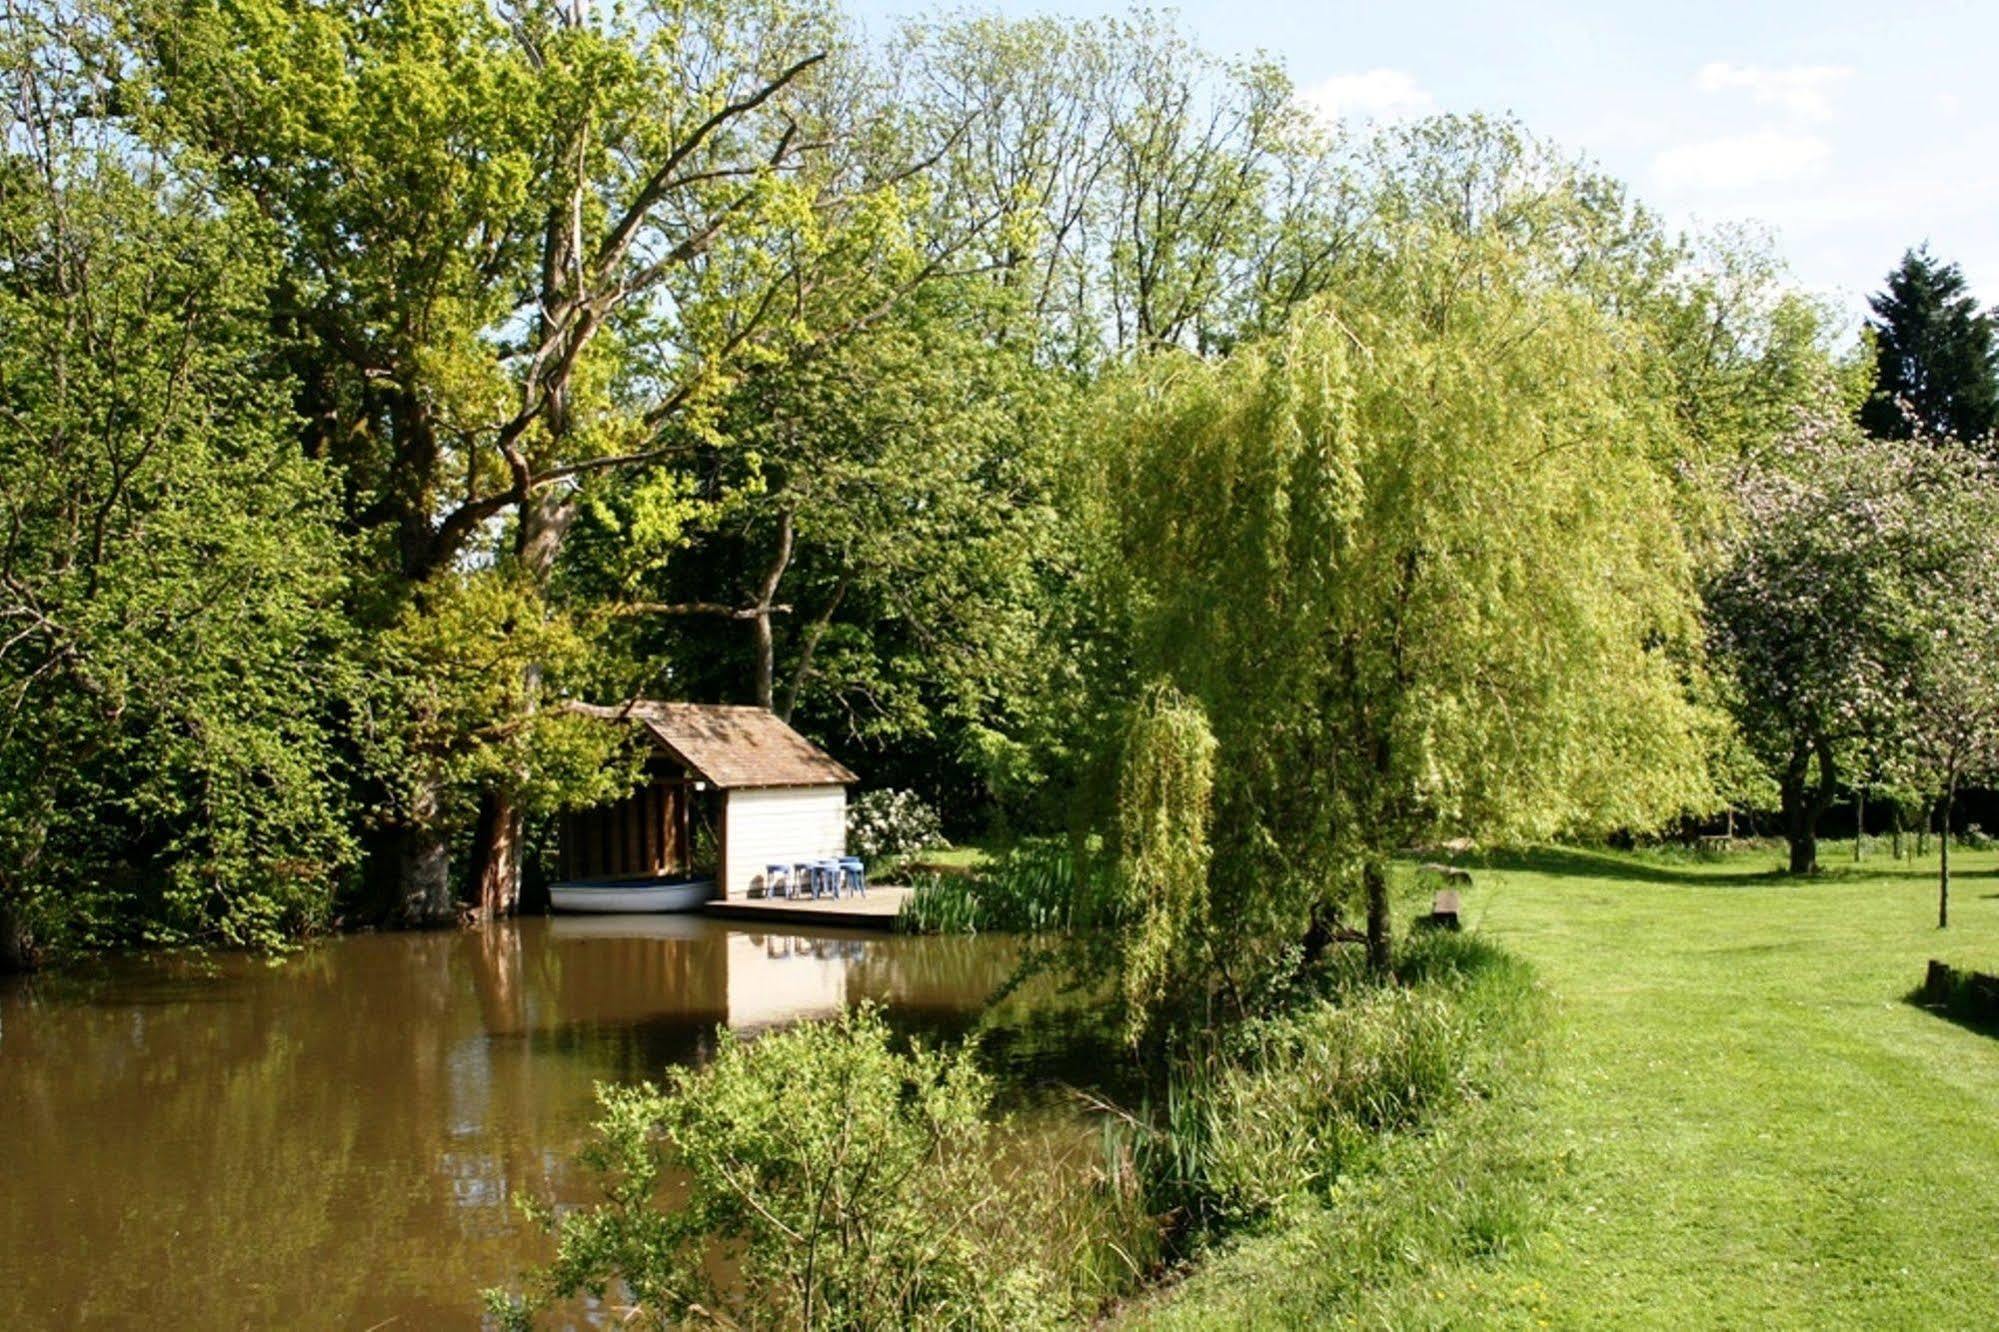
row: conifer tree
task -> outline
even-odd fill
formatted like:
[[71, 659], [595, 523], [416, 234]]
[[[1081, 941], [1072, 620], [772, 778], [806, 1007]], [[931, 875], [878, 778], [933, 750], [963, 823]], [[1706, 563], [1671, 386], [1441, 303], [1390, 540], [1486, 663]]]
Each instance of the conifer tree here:
[[1957, 264], [1938, 261], [1925, 247], [1906, 252], [1899, 266], [1888, 275], [1886, 289], [1870, 299], [1873, 318], [1868, 322], [1876, 338], [1876, 380], [1874, 392], [1861, 409], [1861, 425], [1879, 438], [1908, 438], [1919, 426], [1924, 433], [1971, 442], [1987, 440], [1999, 424], [1999, 354], [1991, 315], [1979, 309]]

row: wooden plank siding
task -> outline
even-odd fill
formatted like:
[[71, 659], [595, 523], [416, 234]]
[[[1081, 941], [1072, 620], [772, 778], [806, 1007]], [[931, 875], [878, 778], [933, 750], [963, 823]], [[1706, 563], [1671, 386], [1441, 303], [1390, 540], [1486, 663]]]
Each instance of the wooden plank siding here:
[[727, 899], [742, 899], [763, 888], [766, 864], [839, 857], [845, 850], [845, 788], [830, 786], [740, 789], [728, 792], [723, 823], [723, 872], [720, 896]]
[[655, 777], [620, 801], [563, 814], [560, 825], [560, 877], [565, 881], [625, 877], [658, 877], [686, 872], [688, 865], [688, 807], [692, 794], [684, 778]]

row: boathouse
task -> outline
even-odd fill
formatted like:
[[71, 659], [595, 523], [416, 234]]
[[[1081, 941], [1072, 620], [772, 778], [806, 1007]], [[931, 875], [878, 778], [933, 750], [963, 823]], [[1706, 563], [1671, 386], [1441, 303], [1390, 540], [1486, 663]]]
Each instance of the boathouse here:
[[617, 707], [577, 707], [580, 712], [640, 728], [652, 749], [641, 784], [621, 800], [564, 814], [559, 830], [561, 879], [568, 881], [666, 878], [712, 871], [720, 897], [741, 899], [761, 890], [767, 865], [831, 858], [845, 854], [846, 790], [858, 777], [763, 707], [640, 701]]

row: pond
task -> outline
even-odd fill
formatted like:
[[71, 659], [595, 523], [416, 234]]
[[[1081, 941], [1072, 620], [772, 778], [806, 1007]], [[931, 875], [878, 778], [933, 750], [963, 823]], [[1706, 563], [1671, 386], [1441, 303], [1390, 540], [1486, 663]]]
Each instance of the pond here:
[[683, 916], [525, 920], [477, 932], [361, 935], [331, 939], [276, 963], [239, 955], [167, 955], [91, 961], [63, 974], [0, 982], [0, 1326], [478, 1326], [477, 1292], [548, 1256], [549, 1244], [519, 1217], [517, 1195], [577, 1201], [593, 1193], [573, 1162], [594, 1112], [593, 1083], [655, 1077], [665, 1065], [702, 1060], [723, 1024], [747, 1033], [877, 999], [900, 1028], [941, 1037], [968, 1031], [1016, 960], [1009, 940], [753, 931]]

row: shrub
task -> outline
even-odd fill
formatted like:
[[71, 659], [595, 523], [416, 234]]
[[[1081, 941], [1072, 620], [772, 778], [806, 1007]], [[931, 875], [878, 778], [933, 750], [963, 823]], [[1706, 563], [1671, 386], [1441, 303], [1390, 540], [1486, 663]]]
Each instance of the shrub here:
[[881, 789], [863, 793], [847, 806], [847, 838], [852, 853], [869, 860], [910, 855], [947, 846], [938, 812], [915, 793], [906, 790]]
[[[992, 1167], [991, 1086], [967, 1050], [895, 1049], [879, 1012], [868, 1006], [831, 1021], [807, 1023], [746, 1042], [723, 1030], [715, 1059], [702, 1070], [672, 1069], [664, 1086], [600, 1087], [603, 1116], [584, 1159], [604, 1181], [605, 1202], [554, 1219], [539, 1212], [559, 1239], [552, 1266], [530, 1276], [524, 1299], [488, 1291], [488, 1306], [511, 1327], [524, 1328], [551, 1302], [586, 1291], [601, 1299], [617, 1282], [636, 1326], [664, 1327], [695, 1319], [747, 1326], [893, 1327], [897, 1326], [1011, 1327], [1052, 1321], [1063, 1309], [1062, 1283], [1043, 1247], [1021, 1235], [1039, 1214], [1033, 1197], [1007, 1188]], [[654, 1204], [663, 1170], [669, 1165], [686, 1179], [684, 1200], [668, 1210]], [[719, 1247], [737, 1260], [736, 1280], [718, 1283], [711, 1260]]]

